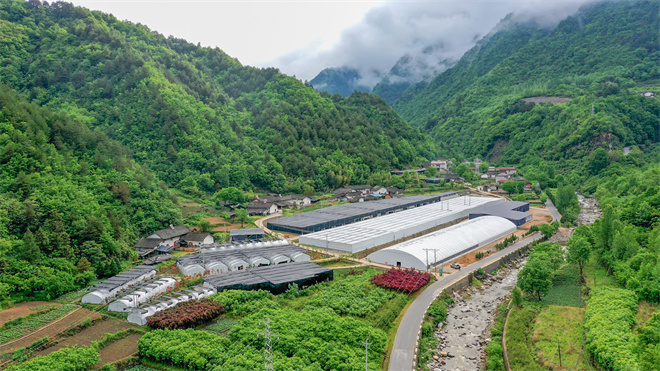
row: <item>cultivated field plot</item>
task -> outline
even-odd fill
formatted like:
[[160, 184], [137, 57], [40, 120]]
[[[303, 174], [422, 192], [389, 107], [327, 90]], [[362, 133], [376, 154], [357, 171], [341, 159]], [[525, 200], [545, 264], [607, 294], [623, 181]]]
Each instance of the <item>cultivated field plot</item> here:
[[101, 321], [94, 324], [73, 335], [42, 351], [35, 353], [35, 356], [40, 356], [47, 355], [62, 348], [76, 345], [80, 347], [91, 345], [93, 341], [100, 341], [104, 335], [110, 333], [115, 333], [130, 328], [138, 328], [128, 322], [113, 318], [107, 320]]
[[33, 301], [31, 302], [26, 302], [17, 304], [10, 308], [0, 311], [0, 326], [4, 325], [8, 321], [31, 314], [43, 309], [47, 306], [60, 306], [61, 304], [52, 302], [40, 301]]
[[52, 338], [61, 332], [66, 330], [81, 323], [89, 318], [93, 320], [100, 317], [99, 313], [90, 311], [82, 308], [78, 308], [63, 317], [61, 317], [43, 326], [16, 339], [0, 345], [0, 354], [12, 352], [22, 347], [26, 347], [39, 340], [45, 337]]
[[572, 307], [551, 305], [546, 308], [542, 309], [537, 318], [534, 328], [533, 339], [537, 353], [538, 358], [544, 368], [551, 367], [559, 370], [558, 343], [561, 347], [561, 353], [563, 369], [574, 369], [585, 370], [591, 368], [587, 361], [588, 355], [586, 350], [582, 349], [583, 341], [583, 326], [585, 309]]
[[104, 364], [113, 363], [126, 358], [137, 354], [138, 352], [137, 342], [142, 336], [142, 334], [132, 334], [123, 339], [113, 342], [99, 351], [102, 360], [93, 367], [95, 369], [100, 369]]

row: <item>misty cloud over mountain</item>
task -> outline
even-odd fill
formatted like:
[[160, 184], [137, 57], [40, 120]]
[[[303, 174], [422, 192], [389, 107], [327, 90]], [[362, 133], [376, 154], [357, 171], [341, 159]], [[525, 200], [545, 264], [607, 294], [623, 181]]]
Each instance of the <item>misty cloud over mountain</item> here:
[[536, 18], [541, 22], [552, 26], [591, 0], [571, 1], [557, 1], [551, 0], [523, 2], [512, 0], [484, 0], [476, 2], [437, 1], [429, 2], [389, 2], [368, 12], [361, 23], [344, 31], [339, 42], [328, 50], [320, 50], [313, 45], [280, 58], [272, 63], [285, 73], [296, 74], [299, 79], [310, 80], [326, 67], [349, 67], [358, 71], [360, 76], [359, 85], [372, 87], [379, 82], [403, 56], [417, 60], [407, 67], [419, 65], [421, 71], [408, 71], [412, 79], [419, 79], [429, 73], [423, 69], [445, 60], [457, 60], [479, 40], [493, 30], [500, 20], [511, 12], [518, 18]]

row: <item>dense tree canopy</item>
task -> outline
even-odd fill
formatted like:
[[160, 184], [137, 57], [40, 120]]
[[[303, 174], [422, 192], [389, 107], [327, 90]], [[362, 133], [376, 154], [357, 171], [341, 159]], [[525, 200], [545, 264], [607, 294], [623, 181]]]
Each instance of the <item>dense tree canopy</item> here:
[[254, 188], [282, 192], [304, 192], [304, 185], [320, 190], [357, 182], [365, 183], [373, 172], [422, 163], [423, 158], [435, 155], [435, 147], [429, 138], [407, 124], [381, 99], [373, 95], [356, 93], [346, 98], [320, 93], [294, 78], [283, 75], [273, 68], [261, 69], [244, 66], [218, 49], [203, 48], [173, 37], [166, 38], [144, 26], [119, 21], [111, 15], [91, 11], [61, 2], [49, 4], [36, 1], [9, 0], [0, 3], [0, 80], [36, 102], [98, 129], [127, 146], [135, 159], [148, 167], [169, 185], [195, 195], [209, 194], [230, 186], [245, 190]]

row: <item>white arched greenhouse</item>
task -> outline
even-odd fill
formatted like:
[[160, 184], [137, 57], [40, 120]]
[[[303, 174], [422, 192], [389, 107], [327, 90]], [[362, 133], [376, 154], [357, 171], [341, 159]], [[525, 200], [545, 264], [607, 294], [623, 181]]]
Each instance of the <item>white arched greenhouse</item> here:
[[469, 220], [435, 232], [379, 250], [367, 256], [370, 261], [399, 267], [412, 268], [420, 270], [426, 270], [430, 267], [445, 263], [450, 260], [463, 254], [511, 234], [517, 229], [515, 224], [505, 218], [493, 216], [485, 216], [475, 219]]

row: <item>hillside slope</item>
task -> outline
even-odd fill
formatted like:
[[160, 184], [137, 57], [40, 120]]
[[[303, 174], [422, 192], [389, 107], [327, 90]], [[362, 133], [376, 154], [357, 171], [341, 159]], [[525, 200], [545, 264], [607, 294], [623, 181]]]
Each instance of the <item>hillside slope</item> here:
[[360, 106], [361, 96], [341, 98], [321, 93], [293, 78], [280, 74], [277, 70], [245, 67], [218, 49], [203, 48], [175, 38], [165, 38], [144, 26], [119, 21], [112, 16], [63, 3], [43, 5], [36, 1], [11, 0], [0, 3], [0, 31], [1, 47], [0, 80], [36, 102], [101, 130], [128, 147], [136, 161], [146, 165], [169, 185], [193, 194], [209, 193], [230, 185], [246, 189], [257, 188], [281, 192], [301, 192], [303, 184], [321, 190], [352, 182], [364, 182], [373, 173], [420, 162], [436, 152], [429, 138], [407, 124], [386, 105], [378, 103], [379, 111], [368, 115]]
[[93, 277], [117, 274], [121, 269], [120, 262], [133, 254], [132, 245], [141, 234], [181, 221], [181, 215], [165, 188], [164, 184], [132, 159], [123, 146], [100, 132], [89, 130], [85, 125], [71, 120], [62, 115], [26, 102], [9, 89], [0, 84], [0, 201], [0, 299], [10, 294], [17, 300], [23, 295], [37, 299], [50, 299], [77, 288], [84, 287]]
[[[658, 1], [623, 1], [596, 3], [583, 7], [577, 14], [566, 19], [550, 30], [528, 22], [523, 24], [509, 22], [466, 54], [456, 66], [441, 74], [427, 86], [415, 86], [394, 104], [395, 109], [412, 124], [432, 134], [442, 148], [455, 154], [467, 156], [482, 156], [493, 162], [524, 163], [538, 163], [539, 159], [558, 161], [561, 168], [580, 161], [597, 147], [620, 148], [624, 146], [656, 143], [660, 140], [659, 125], [660, 106], [658, 99], [641, 96], [638, 91], [653, 90], [658, 94], [658, 35], [657, 30], [659, 5]], [[520, 99], [537, 96], [564, 96], [572, 99], [565, 104], [527, 103]]]

